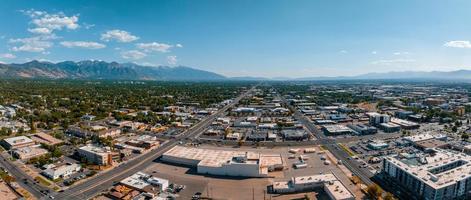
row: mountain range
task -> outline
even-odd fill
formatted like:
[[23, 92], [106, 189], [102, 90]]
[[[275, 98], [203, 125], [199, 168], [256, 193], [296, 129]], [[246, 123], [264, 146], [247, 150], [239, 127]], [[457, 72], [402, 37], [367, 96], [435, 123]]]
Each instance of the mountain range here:
[[87, 79], [98, 80], [102, 79], [117, 80], [151, 80], [184, 81], [206, 81], [229, 80], [247, 81], [276, 80], [292, 80], [299, 81], [322, 80], [377, 80], [400, 79], [455, 80], [471, 80], [471, 70], [439, 71], [432, 71], [428, 72], [422, 71], [410, 71], [377, 73], [369, 73], [355, 76], [317, 77], [289, 78], [285, 77], [270, 78], [246, 76], [242, 77], [228, 77], [216, 73], [184, 66], [168, 67], [170, 66], [145, 66], [132, 63], [121, 63], [92, 60], [78, 61], [80, 62], [67, 61], [55, 63], [49, 62], [34, 61], [18, 64], [13, 63], [11, 64], [0, 63], [0, 78], [29, 78], [52, 79]]
[[42, 62], [34, 60], [33, 61], [21, 64], [0, 64], [0, 78], [32, 78], [55, 79], [103, 79], [136, 80], [188, 80], [192, 81], [207, 80], [221, 80], [227, 77], [218, 74], [206, 71], [183, 66], [172, 67], [164, 66], [152, 67], [154, 66], [144, 66], [131, 63], [125, 63], [109, 62], [93, 60], [80, 61], [80, 62], [67, 61], [55, 63], [47, 62]]

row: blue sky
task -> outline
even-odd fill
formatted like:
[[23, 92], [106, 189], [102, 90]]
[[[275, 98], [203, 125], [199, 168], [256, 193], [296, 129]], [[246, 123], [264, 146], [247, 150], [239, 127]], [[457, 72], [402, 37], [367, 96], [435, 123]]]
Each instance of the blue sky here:
[[0, 7], [0, 63], [20, 63], [35, 59], [55, 62], [67, 60], [77, 61], [91, 59], [135, 63], [149, 65], [183, 65], [216, 72], [229, 76], [293, 77], [354, 75], [371, 72], [418, 70], [442, 70], [471, 69], [471, 1], [398, 0], [392, 1], [381, 0], [359, 1], [332, 0], [318, 1], [279, 1], [275, 0], [259, 1], [246, 0], [182, 1], [175, 0], [161, 1], [85, 1], [37, 1], [3, 0]]

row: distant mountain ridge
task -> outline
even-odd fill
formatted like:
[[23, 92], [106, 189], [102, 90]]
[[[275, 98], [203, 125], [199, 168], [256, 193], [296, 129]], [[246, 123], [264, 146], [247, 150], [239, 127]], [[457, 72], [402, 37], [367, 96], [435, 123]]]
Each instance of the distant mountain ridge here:
[[156, 67], [148, 66], [144, 66], [132, 63], [125, 63], [109, 62], [93, 60], [88, 60], [76, 62], [71, 61], [67, 61], [55, 63], [47, 62], [42, 62], [34, 60], [33, 61], [21, 64], [0, 64], [0, 77], [5, 78], [35, 78], [58, 79], [106, 79], [139, 80], [189, 80], [193, 81], [206, 80], [223, 80], [227, 78], [222, 75], [215, 73], [183, 66], [170, 67], [166, 66], [160, 66]]
[[0, 63], [0, 78], [31, 78], [54, 79], [88, 79], [97, 80], [101, 79], [120, 80], [153, 80], [176, 81], [215, 81], [219, 80], [240, 81], [275, 81], [292, 80], [296, 81], [351, 80], [373, 80], [377, 79], [388, 80], [396, 79], [439, 80], [471, 80], [471, 70], [437, 71], [432, 71], [428, 72], [422, 71], [397, 71], [381, 73], [372, 73], [350, 76], [335, 76], [329, 77], [325, 76], [296, 78], [280, 77], [272, 78], [247, 76], [237, 77], [228, 77], [212, 72], [184, 66], [168, 67], [170, 66], [145, 66], [132, 63], [125, 63], [109, 62], [94, 60], [88, 60], [76, 62], [72, 61], [65, 61], [56, 63], [48, 62], [35, 61], [18, 64], [4, 64]]
[[243, 80], [261, 80], [259, 81], [267, 80], [278, 81], [276, 80], [293, 81], [318, 81], [341, 80], [398, 80], [402, 79], [423, 80], [471, 80], [471, 70], [467, 70], [461, 69], [462, 70], [446, 71], [432, 71], [428, 72], [424, 71], [397, 71], [378, 73], [368, 73], [359, 75], [347, 76], [322, 76], [310, 77], [290, 78], [284, 77], [270, 78], [248, 77], [243, 77]]
[[454, 71], [432, 71], [428, 72], [424, 71], [396, 71], [380, 73], [368, 73], [359, 75], [351, 76], [347, 76], [327, 77], [323, 76], [319, 77], [308, 77], [298, 78], [295, 80], [375, 80], [373, 79], [380, 80], [405, 79], [417, 79], [440, 80], [462, 80], [471, 79], [471, 70], [456, 70]]

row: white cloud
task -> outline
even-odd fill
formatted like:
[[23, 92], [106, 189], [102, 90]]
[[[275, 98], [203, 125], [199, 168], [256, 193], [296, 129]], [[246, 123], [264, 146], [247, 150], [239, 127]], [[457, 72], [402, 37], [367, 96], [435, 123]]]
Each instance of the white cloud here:
[[37, 19], [33, 19], [32, 23], [41, 28], [46, 28], [52, 30], [61, 30], [64, 28], [72, 30], [79, 28], [78, 22], [79, 18], [75, 15], [71, 16], [66, 16], [62, 13], [58, 13], [60, 14], [46, 14]]
[[115, 29], [116, 30], [110, 30], [106, 32], [101, 35], [101, 40], [106, 41], [116, 40], [116, 41], [125, 43], [127, 42], [131, 42], [136, 40], [140, 38], [136, 36], [135, 36], [128, 32], [123, 30], [119, 30]]
[[139, 63], [136, 63], [136, 64], [144, 66], [146, 66], [157, 67], [161, 65], [159, 64], [147, 62], [143, 62]]
[[169, 51], [173, 46], [169, 44], [153, 42], [151, 43], [139, 43], [136, 45], [138, 48], [143, 50], [147, 52], [153, 52], [151, 51], [160, 52], [169, 52]]
[[411, 63], [416, 61], [413, 59], [391, 59], [389, 60], [380, 60], [371, 62], [371, 64], [376, 65], [391, 65], [398, 64]]
[[377, 51], [372, 51], [371, 54], [376, 55], [377, 53]]
[[90, 29], [94, 27], [95, 25], [96, 24], [91, 24], [85, 23], [83, 24], [85, 28], [86, 29]]
[[36, 36], [38, 37], [22, 38], [14, 39], [10, 39], [9, 43], [15, 43], [20, 44], [19, 46], [15, 46], [11, 48], [11, 50], [16, 51], [37, 52], [44, 52], [49, 48], [53, 46], [53, 43], [49, 41], [50, 37], [42, 37]]
[[346, 50], [342, 50], [338, 52], [344, 54], [345, 54], [349, 52]]
[[167, 63], [171, 65], [175, 65], [178, 61], [177, 56], [167, 56]]
[[98, 49], [105, 48], [106, 46], [106, 45], [99, 43], [95, 42], [81, 41], [64, 41], [60, 43], [63, 46], [69, 48], [74, 48], [78, 47], [79, 48], [94, 49]]
[[46, 12], [34, 10], [35, 9], [31, 9], [29, 10], [20, 10], [20, 12], [25, 13], [23, 14], [27, 15], [32, 18], [35, 18], [43, 15], [47, 13]]
[[6, 53], [4, 54], [0, 54], [0, 58], [11, 59], [17, 58], [16, 57], [16, 56], [10, 53]]
[[35, 28], [31, 29], [28, 29], [29, 32], [36, 34], [51, 34], [52, 32], [52, 30], [47, 28]]
[[52, 34], [54, 30], [60, 30], [65, 29], [74, 30], [80, 27], [78, 23], [79, 19], [78, 15], [68, 16], [61, 12], [53, 14], [48, 13], [44, 11], [39, 11], [32, 9], [31, 10], [23, 11], [22, 12], [27, 15], [32, 19], [31, 22], [35, 27], [27, 30], [35, 34]]
[[471, 43], [470, 41], [466, 41], [462, 40], [464, 41], [450, 41], [445, 43], [444, 45], [445, 47], [462, 48], [471, 48]]
[[184, 46], [181, 44], [176, 44], [175, 46], [179, 48], [182, 48]]
[[122, 52], [121, 54], [122, 58], [127, 59], [138, 60], [143, 58], [147, 56], [148, 55], [140, 51], [136, 50], [129, 50], [131, 51]]
[[392, 54], [398, 56], [401, 55], [408, 55], [411, 53], [407, 52], [395, 52]]

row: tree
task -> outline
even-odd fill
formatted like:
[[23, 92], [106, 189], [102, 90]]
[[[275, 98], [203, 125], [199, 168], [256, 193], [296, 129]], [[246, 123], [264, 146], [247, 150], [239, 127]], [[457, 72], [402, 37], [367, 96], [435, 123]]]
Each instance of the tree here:
[[15, 181], [15, 178], [9, 175], [5, 176], [3, 178], [6, 183], [10, 183]]
[[457, 132], [458, 131], [458, 127], [457, 126], [453, 126], [452, 129], [453, 132]]
[[463, 133], [461, 136], [461, 139], [464, 140], [468, 140], [469, 139], [469, 135], [467, 133]]
[[357, 184], [361, 182], [360, 178], [357, 176], [353, 176], [351, 179], [354, 184]]
[[392, 194], [389, 192], [387, 192], [383, 199], [384, 200], [396, 200], [396, 199], [393, 194]]
[[371, 198], [375, 199], [379, 199], [382, 195], [382, 191], [383, 192], [381, 188], [376, 184], [372, 184], [367, 187], [367, 192]]
[[311, 198], [307, 195], [309, 194], [305, 194], [304, 196], [304, 200], [311, 200]]

